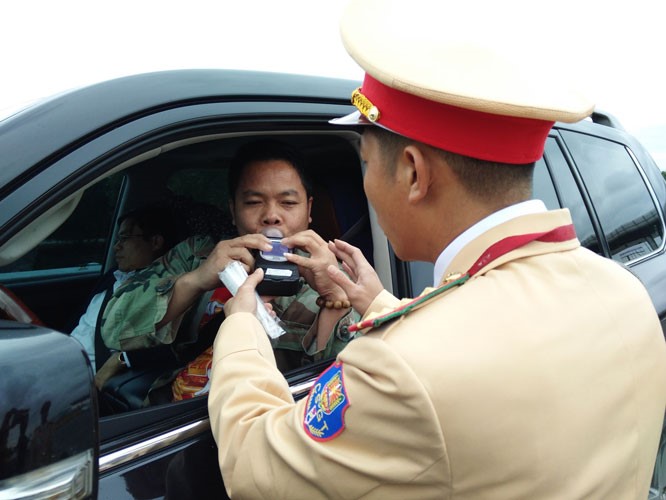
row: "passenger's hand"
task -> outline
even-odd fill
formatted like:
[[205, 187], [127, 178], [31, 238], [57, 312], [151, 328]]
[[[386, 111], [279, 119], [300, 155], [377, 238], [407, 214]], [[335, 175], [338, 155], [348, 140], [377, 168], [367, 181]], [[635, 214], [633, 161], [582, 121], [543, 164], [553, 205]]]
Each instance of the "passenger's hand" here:
[[327, 271], [328, 266], [338, 266], [335, 254], [329, 249], [329, 245], [315, 231], [307, 230], [295, 234], [282, 240], [283, 244], [291, 248], [299, 248], [309, 253], [309, 257], [292, 254], [285, 254], [288, 260], [298, 265], [300, 273], [312, 288], [316, 290], [320, 295], [328, 300], [343, 300], [347, 298], [343, 289], [332, 280]]
[[262, 234], [248, 234], [243, 236], [228, 240], [220, 241], [209, 255], [197, 269], [192, 271], [193, 277], [196, 281], [197, 286], [202, 290], [211, 290], [221, 285], [218, 274], [226, 265], [233, 260], [239, 261], [248, 273], [254, 268], [255, 260], [251, 250], [271, 250], [271, 245], [267, 237]]
[[257, 304], [255, 292], [257, 286], [263, 278], [263, 270], [259, 268], [252, 273], [239, 288], [235, 296], [227, 301], [224, 307], [225, 315], [228, 316], [237, 312], [244, 312], [255, 313], [256, 311]]
[[112, 377], [122, 371], [126, 367], [118, 360], [118, 353], [113, 353], [106, 361], [100, 369], [96, 372], [94, 381], [98, 390], [101, 390], [107, 381]]
[[380, 279], [359, 248], [353, 246], [341, 240], [336, 240], [328, 244], [329, 249], [342, 261], [342, 267], [345, 273], [341, 272], [337, 266], [329, 266], [327, 270], [330, 279], [344, 290], [354, 309], [361, 314], [365, 313], [371, 303], [383, 289]]

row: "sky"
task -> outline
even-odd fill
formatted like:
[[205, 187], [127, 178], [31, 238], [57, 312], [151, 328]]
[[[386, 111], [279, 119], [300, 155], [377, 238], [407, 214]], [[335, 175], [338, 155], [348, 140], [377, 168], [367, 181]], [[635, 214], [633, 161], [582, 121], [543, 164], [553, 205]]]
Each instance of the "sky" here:
[[[2, 2], [0, 9], [0, 45], [2, 49], [2, 76], [0, 80], [0, 115], [35, 100], [66, 90], [117, 77], [165, 69], [204, 68], [249, 69], [361, 79], [364, 73], [346, 52], [339, 36], [339, 20], [349, 0], [116, 0], [107, 3], [96, 0], [22, 0], [18, 2]], [[509, 43], [521, 50], [532, 49], [538, 58], [559, 63], [597, 104], [597, 108], [613, 114], [631, 134], [643, 142], [662, 169], [666, 169], [666, 109], [664, 63], [666, 36], [662, 27], [666, 12], [664, 0], [561, 0], [551, 4], [530, 0], [480, 0], [476, 2], [443, 0], [406, 0], [425, 30], [438, 30], [451, 36], [491, 36], [499, 43]]]

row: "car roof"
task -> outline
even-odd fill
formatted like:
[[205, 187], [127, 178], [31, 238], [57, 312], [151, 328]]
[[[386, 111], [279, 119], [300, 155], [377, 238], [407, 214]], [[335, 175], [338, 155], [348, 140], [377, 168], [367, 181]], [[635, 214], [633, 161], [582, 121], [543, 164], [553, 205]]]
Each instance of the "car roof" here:
[[155, 72], [124, 77], [65, 92], [39, 102], [0, 121], [0, 151], [4, 152], [0, 159], [0, 189], [15, 177], [45, 161], [56, 152], [60, 152], [105, 131], [137, 118], [159, 111], [185, 105], [232, 100], [253, 100], [264, 99], [286, 101], [348, 103], [353, 89], [359, 84], [355, 81], [323, 77], [235, 70], [205, 69]]

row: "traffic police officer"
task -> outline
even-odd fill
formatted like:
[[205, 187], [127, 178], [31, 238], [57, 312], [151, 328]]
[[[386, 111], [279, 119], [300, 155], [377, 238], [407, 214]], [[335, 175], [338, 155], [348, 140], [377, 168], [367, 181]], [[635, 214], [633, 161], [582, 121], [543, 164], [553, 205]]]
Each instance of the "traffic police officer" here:
[[330, 244], [351, 280], [332, 265], [328, 274], [364, 316], [358, 327], [366, 334], [350, 343], [318, 380], [307, 398], [296, 403], [275, 364], [267, 336], [254, 316], [254, 287], [262, 275], [254, 273], [227, 307], [228, 316], [216, 338], [209, 411], [225, 485], [232, 498], [389, 498], [510, 499], [647, 498], [666, 405], [666, 349], [659, 321], [644, 287], [626, 269], [579, 246], [568, 210], [547, 211], [541, 201], [531, 199], [532, 171], [554, 121], [576, 122], [592, 112], [590, 103], [564, 88], [541, 89], [513, 63], [482, 44], [460, 44], [429, 36], [426, 46], [416, 23], [391, 26], [389, 20], [405, 20], [388, 0], [353, 0], [341, 28], [347, 52], [367, 71], [363, 83], [351, 98], [359, 112], [339, 121], [364, 126], [360, 152], [366, 167], [364, 187], [381, 225], [399, 258], [435, 262], [435, 287], [412, 301], [400, 301], [382, 289], [379, 279], [358, 249], [340, 241]]

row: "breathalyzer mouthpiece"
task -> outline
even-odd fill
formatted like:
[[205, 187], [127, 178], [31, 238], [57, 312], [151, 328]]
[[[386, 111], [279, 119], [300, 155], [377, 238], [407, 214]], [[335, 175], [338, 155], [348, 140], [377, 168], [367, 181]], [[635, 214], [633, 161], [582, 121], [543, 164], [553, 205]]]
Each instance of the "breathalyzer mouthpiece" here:
[[279, 239], [283, 238], [283, 234], [281, 230], [277, 228], [271, 227], [267, 228], [265, 228], [261, 231], [266, 237], [276, 239], [274, 238], [279, 238]]

